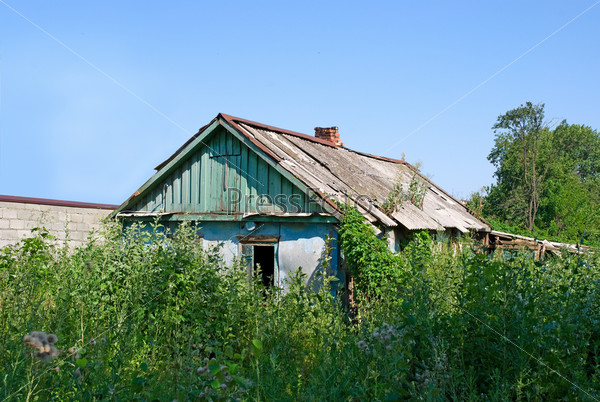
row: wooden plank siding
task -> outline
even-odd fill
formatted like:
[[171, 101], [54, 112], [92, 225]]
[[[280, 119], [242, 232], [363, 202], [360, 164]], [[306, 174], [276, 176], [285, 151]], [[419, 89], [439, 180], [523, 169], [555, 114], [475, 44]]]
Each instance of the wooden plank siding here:
[[[309, 203], [304, 192], [284, 177], [247, 146], [225, 129], [219, 127], [212, 136], [206, 139], [206, 146], [201, 147], [180, 163], [169, 176], [154, 185], [136, 205], [136, 211], [153, 212], [184, 212], [194, 214], [232, 214], [265, 212], [270, 213], [292, 212], [291, 213], [323, 212], [317, 204]], [[299, 212], [295, 205], [300, 205]]]

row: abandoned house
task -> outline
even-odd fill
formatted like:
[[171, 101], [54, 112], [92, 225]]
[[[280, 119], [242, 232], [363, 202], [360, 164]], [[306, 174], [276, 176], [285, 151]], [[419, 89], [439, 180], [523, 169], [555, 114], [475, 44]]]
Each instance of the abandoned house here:
[[[443, 232], [450, 236], [470, 232], [485, 236], [490, 230], [488, 225], [471, 214], [467, 208], [403, 160], [396, 160], [355, 151], [344, 147], [336, 127], [315, 129], [314, 137], [226, 115], [219, 114], [165, 161], [156, 167], [156, 173], [112, 214], [126, 222], [157, 220], [171, 231], [183, 220], [196, 222], [199, 228], [198, 237], [205, 247], [221, 243], [223, 257], [228, 264], [238, 257], [244, 261], [250, 272], [260, 264], [264, 283], [282, 286], [288, 274], [301, 267], [310, 279], [317, 273], [327, 249], [327, 239], [332, 238], [331, 270], [343, 280], [341, 256], [335, 245], [340, 214], [338, 203], [351, 203], [387, 237], [391, 248], [397, 250], [401, 240], [417, 230]], [[401, 196], [399, 189], [416, 192], [418, 197], [389, 205], [390, 194]]]

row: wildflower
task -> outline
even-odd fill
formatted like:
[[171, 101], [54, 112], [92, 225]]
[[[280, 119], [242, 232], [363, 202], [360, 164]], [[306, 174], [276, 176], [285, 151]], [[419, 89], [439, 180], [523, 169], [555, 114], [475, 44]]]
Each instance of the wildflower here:
[[78, 350], [78, 349], [72, 347], [68, 349], [69, 354], [76, 359], [80, 358], [81, 356]]
[[23, 340], [26, 345], [38, 350], [36, 351], [35, 357], [43, 361], [48, 361], [52, 358], [58, 356], [59, 350], [53, 344], [59, 340], [55, 334], [47, 334], [41, 331], [32, 331], [31, 333], [24, 336]]
[[105, 337], [103, 337], [99, 340], [103, 343], [106, 343], [107, 341]]
[[373, 338], [376, 339], [380, 336], [379, 332], [374, 332], [372, 335]]
[[196, 370], [199, 375], [204, 375], [206, 373], [207, 369], [206, 367], [202, 366], [200, 367], [198, 367], [197, 370]]
[[225, 391], [227, 389], [227, 385], [223, 383], [224, 384], [220, 384], [220, 387], [222, 391]]
[[89, 343], [91, 344], [89, 345], [95, 346], [96, 344], [96, 340], [95, 338], [91, 338]]

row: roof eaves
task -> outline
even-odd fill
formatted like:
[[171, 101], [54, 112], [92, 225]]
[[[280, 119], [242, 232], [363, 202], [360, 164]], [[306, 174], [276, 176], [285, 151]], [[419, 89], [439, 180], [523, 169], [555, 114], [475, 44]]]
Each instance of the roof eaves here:
[[482, 218], [475, 215], [468, 206], [467, 206], [451, 195], [443, 189], [431, 181], [428, 177], [424, 175], [417, 169], [411, 166], [421, 178], [427, 181], [430, 185], [435, 187], [437, 191], [441, 191], [446, 196], [450, 198], [460, 206], [466, 210], [470, 215], [484, 223], [487, 226], [485, 232], [489, 232], [491, 230], [489, 222], [486, 221]]
[[196, 138], [207, 128], [213, 123], [215, 119], [213, 119], [213, 120], [204, 126], [199, 129], [198, 132], [191, 137], [168, 158], [154, 168], [157, 172], [159, 170], [166, 165], [172, 160], [180, 153]]
[[[215, 118], [211, 122], [208, 126], [192, 137], [181, 150], [172, 155], [172, 157], [168, 159], [164, 165], [162, 163], [159, 170], [155, 172], [153, 176], [151, 177], [123, 203], [111, 214], [111, 218], [113, 217], [118, 213], [128, 208], [130, 204], [142, 194], [143, 194], [151, 187], [162, 177], [166, 174], [170, 173], [177, 165], [180, 161], [179, 159], [183, 157], [182, 153], [187, 149], [191, 147], [196, 147], [200, 144], [206, 145], [203, 141], [204, 137], [212, 132], [221, 122]], [[211, 130], [206, 133], [204, 132], [207, 130]]]

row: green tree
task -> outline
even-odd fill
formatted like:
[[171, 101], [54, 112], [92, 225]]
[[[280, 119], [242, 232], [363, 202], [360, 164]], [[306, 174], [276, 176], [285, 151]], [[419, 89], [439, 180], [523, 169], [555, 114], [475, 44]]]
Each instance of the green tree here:
[[492, 127], [496, 135], [495, 144], [488, 158], [496, 168], [497, 185], [492, 187], [490, 197], [496, 201], [495, 212], [503, 211], [504, 218], [526, 224], [529, 230], [533, 229], [540, 203], [540, 196], [544, 189], [545, 179], [548, 172], [548, 164], [545, 163], [548, 155], [546, 143], [549, 131], [544, 122], [544, 105], [527, 103], [498, 117], [496, 124]]
[[490, 187], [487, 195], [478, 193], [472, 196], [472, 204], [483, 197], [483, 216], [511, 228], [523, 228], [536, 235], [557, 236], [570, 241], [578, 241], [585, 233], [600, 240], [600, 137], [597, 131], [585, 125], [569, 125], [565, 120], [552, 130], [544, 122], [544, 105], [528, 102], [500, 116], [494, 126], [495, 144], [487, 159], [496, 167], [496, 183]]
[[552, 133], [552, 157], [549, 176], [543, 196], [540, 225], [549, 229], [550, 234], [572, 238], [576, 238], [584, 233], [597, 233], [600, 229], [600, 137], [597, 132], [589, 127], [580, 125], [570, 125], [564, 120]]

